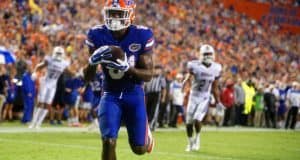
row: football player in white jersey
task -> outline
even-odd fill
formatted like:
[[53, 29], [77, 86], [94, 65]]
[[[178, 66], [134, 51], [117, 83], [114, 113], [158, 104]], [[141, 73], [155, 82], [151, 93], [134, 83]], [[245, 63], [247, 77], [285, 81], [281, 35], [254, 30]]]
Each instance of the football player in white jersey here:
[[[45, 77], [42, 77], [40, 81], [40, 87], [38, 95], [38, 104], [31, 123], [28, 128], [40, 128], [41, 125], [48, 112], [48, 108], [51, 106], [56, 90], [57, 81], [60, 76], [70, 64], [70, 62], [66, 60], [65, 59], [65, 53], [64, 48], [60, 46], [56, 46], [53, 50], [52, 56], [46, 56], [43, 61], [37, 65], [33, 73], [33, 77], [35, 80], [36, 74], [36, 73], [46, 67], [46, 73]], [[68, 70], [70, 72], [71, 72], [69, 68]]]
[[[200, 47], [200, 53], [199, 60], [195, 60], [187, 62], [187, 68], [189, 71], [184, 80], [184, 87], [187, 83], [191, 84], [189, 99], [187, 108], [186, 123], [186, 128], [188, 139], [188, 143], [186, 151], [199, 150], [200, 148], [200, 139], [201, 123], [203, 119], [207, 112], [210, 98], [211, 90], [213, 94], [217, 105], [222, 105], [219, 100], [218, 79], [220, 76], [222, 68], [220, 64], [219, 64], [214, 61], [215, 57], [215, 52], [212, 46], [205, 44]], [[194, 126], [196, 134], [193, 139], [193, 132]]]

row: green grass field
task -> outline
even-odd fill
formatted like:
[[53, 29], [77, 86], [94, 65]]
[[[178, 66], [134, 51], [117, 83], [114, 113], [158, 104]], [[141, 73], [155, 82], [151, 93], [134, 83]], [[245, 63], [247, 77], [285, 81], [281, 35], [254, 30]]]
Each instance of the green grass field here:
[[[131, 151], [128, 144], [125, 130], [120, 131], [117, 148], [118, 160], [210, 160], [300, 160], [300, 131], [282, 131], [255, 130], [247, 129], [247, 130], [231, 128], [232, 129], [223, 129], [205, 128], [201, 136], [201, 150], [198, 152], [192, 152], [188, 153], [184, 151], [186, 144], [186, 139], [184, 130], [176, 131], [172, 130], [158, 131], [154, 133], [156, 141], [155, 149], [152, 154], [147, 154], [143, 156], [135, 156]], [[58, 128], [48, 127], [38, 132], [29, 130], [23, 127], [1, 126], [0, 127], [0, 160], [100, 160], [101, 146], [98, 132], [86, 132], [82, 129], [69, 129], [65, 127]]]

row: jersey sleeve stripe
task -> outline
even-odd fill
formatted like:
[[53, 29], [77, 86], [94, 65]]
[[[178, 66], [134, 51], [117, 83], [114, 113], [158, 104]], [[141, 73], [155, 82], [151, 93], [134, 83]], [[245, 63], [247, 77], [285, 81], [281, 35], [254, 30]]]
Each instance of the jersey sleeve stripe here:
[[85, 40], [85, 44], [86, 44], [90, 47], [95, 47], [94, 43], [90, 42], [89, 40]]
[[148, 41], [145, 47], [148, 48], [153, 47], [154, 43], [155, 42], [153, 38], [149, 40]]

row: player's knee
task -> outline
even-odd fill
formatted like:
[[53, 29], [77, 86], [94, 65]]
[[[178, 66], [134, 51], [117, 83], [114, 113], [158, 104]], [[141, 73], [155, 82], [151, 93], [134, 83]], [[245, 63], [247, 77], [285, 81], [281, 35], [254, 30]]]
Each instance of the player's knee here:
[[146, 153], [146, 147], [142, 146], [131, 146], [132, 151], [137, 155], [142, 155]]
[[193, 123], [187, 123], [186, 126], [188, 128], [193, 127]]
[[195, 120], [195, 124], [197, 125], [201, 125], [202, 122], [199, 120]]
[[105, 138], [101, 141], [103, 141], [103, 147], [108, 148], [114, 148], [116, 145], [116, 140], [115, 139], [107, 138], [105, 140]]

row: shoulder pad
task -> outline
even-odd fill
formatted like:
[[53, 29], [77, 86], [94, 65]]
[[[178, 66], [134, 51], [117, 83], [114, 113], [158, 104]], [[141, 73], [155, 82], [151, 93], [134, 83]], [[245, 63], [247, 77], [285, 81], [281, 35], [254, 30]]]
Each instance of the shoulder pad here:
[[95, 47], [95, 40], [96, 42], [95, 34], [100, 33], [98, 32], [103, 32], [105, 28], [105, 26], [103, 25], [97, 25], [93, 27], [88, 30], [87, 34], [87, 38], [85, 42], [87, 46], [88, 45], [90, 47]]
[[148, 52], [148, 51], [152, 50], [153, 47], [155, 43], [154, 34], [153, 36], [153, 31], [149, 28], [145, 26], [139, 25], [135, 26], [134, 25], [136, 32], [137, 30], [137, 33], [142, 41], [143, 47], [144, 52]]

